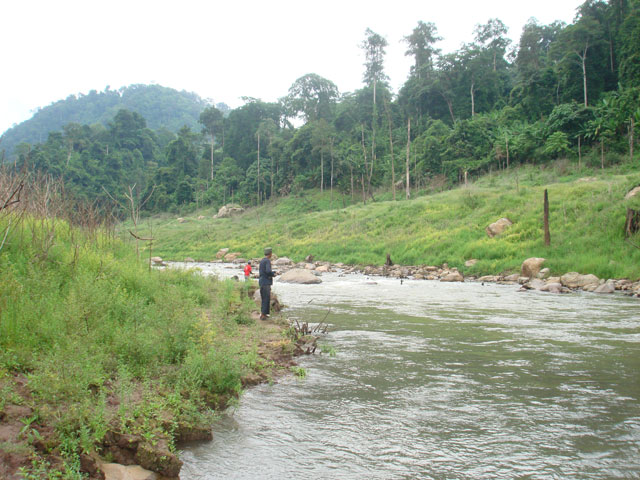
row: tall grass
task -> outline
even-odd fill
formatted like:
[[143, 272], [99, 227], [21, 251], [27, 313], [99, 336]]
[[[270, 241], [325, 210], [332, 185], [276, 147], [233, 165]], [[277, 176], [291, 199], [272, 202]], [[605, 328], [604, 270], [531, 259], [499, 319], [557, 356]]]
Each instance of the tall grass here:
[[[235, 218], [197, 220], [198, 212], [181, 224], [171, 217], [147, 219], [147, 228], [152, 228], [158, 241], [154, 247], [160, 255], [177, 260], [188, 256], [203, 260], [211, 260], [219, 248], [227, 247], [247, 257], [259, 256], [264, 246], [271, 245], [277, 255], [287, 255], [298, 261], [312, 253], [317, 259], [355, 264], [383, 264], [388, 252], [394, 262], [404, 264], [448, 264], [472, 274], [492, 274], [518, 270], [523, 260], [531, 256], [544, 257], [553, 273], [561, 274], [571, 270], [605, 277], [640, 279], [640, 251], [625, 241], [623, 230], [625, 215], [624, 195], [631, 187], [640, 184], [640, 174], [635, 166], [617, 165], [605, 170], [585, 168], [580, 170], [564, 161], [545, 168], [527, 166], [491, 174], [478, 179], [468, 187], [424, 195], [411, 200], [386, 201], [342, 207], [338, 196], [330, 207], [329, 195], [314, 191], [270, 202]], [[515, 224], [498, 238], [488, 238], [484, 228], [501, 217], [509, 217]], [[549, 190], [551, 246], [546, 248], [543, 241], [543, 191]], [[479, 260], [475, 266], [468, 268], [463, 265], [471, 257]]]
[[[109, 429], [171, 437], [166, 423], [193, 422], [207, 410], [206, 403], [238, 394], [250, 349], [241, 335], [239, 323], [247, 324], [252, 305], [240, 288], [230, 282], [221, 282], [187, 271], [149, 271], [147, 263], [138, 261], [133, 248], [114, 236], [106, 225], [74, 226], [60, 204], [55, 183], [50, 179], [24, 178], [20, 201], [9, 205], [6, 200], [22, 180], [0, 171], [0, 205], [6, 205], [0, 212], [0, 290], [0, 409], [17, 398], [11, 378], [18, 374], [26, 376], [38, 422], [54, 426], [60, 448], [65, 461], [62, 469], [70, 479], [78, 471], [78, 452], [94, 448]], [[107, 411], [106, 406], [111, 396], [119, 406], [118, 411]], [[141, 408], [140, 391], [148, 394], [148, 408]], [[51, 182], [47, 187], [37, 182]]]

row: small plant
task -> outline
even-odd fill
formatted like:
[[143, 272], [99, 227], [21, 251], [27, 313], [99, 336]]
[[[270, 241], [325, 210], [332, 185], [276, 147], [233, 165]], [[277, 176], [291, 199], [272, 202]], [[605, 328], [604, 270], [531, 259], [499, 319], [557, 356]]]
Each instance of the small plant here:
[[291, 366], [290, 369], [294, 375], [300, 379], [302, 379], [306, 378], [307, 374], [306, 370], [302, 367], [296, 366]]

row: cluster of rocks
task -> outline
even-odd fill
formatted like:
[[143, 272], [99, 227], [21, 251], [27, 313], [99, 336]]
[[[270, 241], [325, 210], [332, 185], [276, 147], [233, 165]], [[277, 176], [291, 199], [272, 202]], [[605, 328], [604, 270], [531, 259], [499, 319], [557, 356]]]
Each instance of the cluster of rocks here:
[[[402, 279], [429, 280], [448, 282], [479, 281], [479, 282], [522, 285], [521, 290], [535, 290], [554, 293], [565, 293], [578, 290], [597, 293], [611, 293], [619, 291], [631, 296], [640, 297], [640, 282], [635, 282], [625, 279], [601, 279], [592, 274], [582, 274], [575, 272], [568, 272], [561, 276], [551, 276], [550, 268], [543, 268], [545, 259], [536, 257], [527, 259], [523, 262], [519, 273], [479, 276], [466, 276], [455, 267], [449, 267], [446, 263], [439, 266], [375, 265], [363, 266], [317, 261], [310, 255], [302, 262], [294, 262], [287, 257], [278, 257], [274, 255], [272, 259], [273, 268], [280, 274], [277, 281], [285, 283], [317, 284], [322, 282], [320, 275], [325, 272], [340, 272], [344, 274], [359, 273], [369, 276], [379, 276]], [[217, 251], [216, 258], [210, 262], [223, 262], [239, 264], [250, 262], [254, 268], [255, 277], [260, 258], [246, 260], [237, 252], [230, 252], [229, 247]], [[165, 265], [160, 256], [151, 258], [155, 265]], [[464, 263], [466, 267], [472, 267], [479, 260], [471, 259]], [[192, 258], [186, 258], [184, 262], [194, 262]]]

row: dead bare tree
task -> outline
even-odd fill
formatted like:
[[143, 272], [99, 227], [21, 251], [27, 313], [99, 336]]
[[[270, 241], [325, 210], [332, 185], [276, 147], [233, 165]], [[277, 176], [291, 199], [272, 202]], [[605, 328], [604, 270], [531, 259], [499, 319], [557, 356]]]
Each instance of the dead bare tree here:
[[152, 188], [148, 195], [140, 201], [139, 193], [135, 190], [136, 184], [128, 187], [128, 192], [123, 193], [127, 201], [126, 205], [124, 205], [114, 197], [103, 187], [103, 189], [108, 196], [125, 211], [128, 213], [134, 227], [134, 231], [132, 234], [136, 240], [136, 253], [138, 260], [140, 259], [139, 248], [138, 225], [140, 217], [140, 211], [150, 199], [155, 189], [155, 184]]

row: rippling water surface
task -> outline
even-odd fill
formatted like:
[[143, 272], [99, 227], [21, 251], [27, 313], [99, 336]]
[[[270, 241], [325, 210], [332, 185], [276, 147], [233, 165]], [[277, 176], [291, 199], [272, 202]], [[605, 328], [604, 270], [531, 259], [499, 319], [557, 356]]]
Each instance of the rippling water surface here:
[[640, 478], [640, 301], [617, 295], [520, 293], [515, 286], [473, 283], [456, 284], [372, 278], [356, 275], [324, 274], [322, 284], [313, 286], [274, 284], [274, 290], [289, 308], [287, 315], [315, 323], [325, 317], [331, 328], [323, 342], [334, 348], [336, 356], [320, 355], [300, 359], [307, 372], [306, 380], [287, 379], [279, 383], [254, 387], [244, 394], [238, 408], [223, 415], [214, 426], [214, 441], [185, 448], [181, 479], [317, 478], [366, 479], [413, 478], [436, 479], [599, 479]]

